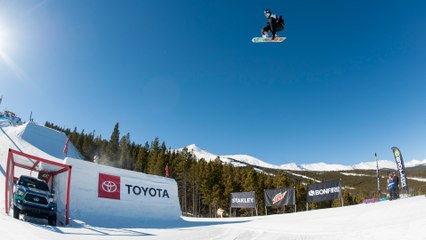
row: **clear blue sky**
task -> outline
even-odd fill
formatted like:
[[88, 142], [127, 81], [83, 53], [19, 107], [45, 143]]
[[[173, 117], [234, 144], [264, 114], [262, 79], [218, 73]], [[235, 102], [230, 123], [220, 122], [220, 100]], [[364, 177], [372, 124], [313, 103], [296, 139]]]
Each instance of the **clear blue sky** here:
[[[273, 164], [319, 162], [349, 164], [374, 160], [374, 152], [378, 153], [380, 159], [392, 159], [391, 146], [398, 146], [406, 160], [426, 159], [426, 3], [422, 1], [344, 1], [338, 0], [316, 1], [227, 0], [133, 1], [60, 1], [0, 1], [0, 92], [4, 97], [1, 107], [14, 111], [27, 121], [31, 111], [36, 122], [43, 124], [47, 120], [65, 127], [83, 129], [109, 139], [115, 123], [119, 121], [122, 134], [130, 133], [131, 140], [142, 144], [157, 137], [171, 148], [180, 148], [194, 143], [215, 154], [248, 154]], [[252, 44], [250, 38], [260, 35], [260, 30], [266, 21], [262, 13], [265, 8], [282, 15], [287, 23], [283, 34], [289, 39], [279, 44]]]

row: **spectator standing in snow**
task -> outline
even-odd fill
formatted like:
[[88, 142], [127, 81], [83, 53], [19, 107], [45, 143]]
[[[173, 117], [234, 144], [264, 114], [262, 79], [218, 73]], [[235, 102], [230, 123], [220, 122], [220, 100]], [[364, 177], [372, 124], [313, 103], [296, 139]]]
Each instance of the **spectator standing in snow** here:
[[389, 195], [389, 199], [392, 200], [394, 199], [395, 191], [395, 183], [393, 177], [394, 176], [390, 173], [388, 177], [387, 184], [387, 188]]
[[392, 176], [394, 184], [394, 199], [400, 198], [399, 197], [399, 178], [394, 171], [392, 174]]

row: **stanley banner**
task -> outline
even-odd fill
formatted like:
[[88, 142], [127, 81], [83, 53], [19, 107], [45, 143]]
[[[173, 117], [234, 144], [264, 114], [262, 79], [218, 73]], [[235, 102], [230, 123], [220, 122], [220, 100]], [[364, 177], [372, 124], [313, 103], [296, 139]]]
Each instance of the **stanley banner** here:
[[230, 194], [230, 198], [231, 204], [230, 203], [231, 208], [256, 208], [256, 204], [255, 193], [254, 191], [250, 192], [235, 192]]
[[295, 190], [292, 188], [285, 188], [281, 189], [274, 189], [264, 190], [264, 192], [265, 202], [266, 206], [277, 206], [294, 205], [296, 204], [295, 195]]
[[397, 147], [393, 147], [390, 149], [392, 149], [395, 159], [398, 171], [400, 176], [401, 188], [404, 190], [408, 190], [407, 182], [407, 178], [405, 172], [405, 167], [402, 155]]
[[332, 180], [323, 183], [307, 185], [307, 202], [315, 202], [326, 201], [340, 198], [341, 196], [341, 191], [340, 180]]

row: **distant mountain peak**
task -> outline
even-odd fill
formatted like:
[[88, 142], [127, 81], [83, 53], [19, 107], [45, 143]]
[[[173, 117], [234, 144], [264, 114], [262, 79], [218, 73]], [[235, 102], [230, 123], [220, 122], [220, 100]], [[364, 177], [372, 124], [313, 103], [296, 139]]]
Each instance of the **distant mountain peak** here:
[[[219, 157], [220, 160], [225, 163], [230, 163], [236, 166], [252, 166], [275, 169], [286, 170], [291, 170], [298, 171], [296, 170], [313, 171], [338, 171], [361, 170], [372, 170], [376, 169], [376, 161], [368, 162], [363, 162], [350, 166], [339, 164], [330, 164], [322, 162], [317, 163], [303, 164], [299, 165], [293, 162], [279, 165], [273, 165], [249, 155], [244, 154], [226, 155], [219, 155], [211, 153], [195, 144], [191, 144], [185, 148], [198, 159], [203, 159], [207, 161], [211, 161]], [[382, 169], [386, 168], [389, 169], [396, 169], [396, 165], [394, 161], [386, 160], [378, 160], [379, 168]], [[414, 160], [406, 162], [405, 167], [411, 167], [426, 164], [426, 159], [424, 160]], [[179, 149], [176, 151], [183, 151], [183, 148]]]

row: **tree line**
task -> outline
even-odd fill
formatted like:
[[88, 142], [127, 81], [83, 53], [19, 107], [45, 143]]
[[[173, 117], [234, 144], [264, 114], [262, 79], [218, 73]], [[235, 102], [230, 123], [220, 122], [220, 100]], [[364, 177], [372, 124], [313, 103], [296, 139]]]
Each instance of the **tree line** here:
[[[218, 207], [229, 211], [230, 201], [230, 192], [242, 192], [255, 191], [256, 195], [258, 214], [262, 215], [266, 214], [263, 189], [270, 189], [291, 187], [296, 189], [296, 206], [286, 206], [285, 209], [269, 208], [267, 213], [288, 212], [294, 211], [296, 207], [298, 211], [306, 209], [306, 184], [297, 180], [288, 178], [284, 171], [267, 169], [263, 171], [250, 166], [244, 167], [236, 167], [228, 163], [224, 163], [218, 158], [212, 161], [207, 161], [203, 159], [198, 160], [186, 147], [181, 151], [172, 150], [166, 146], [165, 142], [160, 142], [158, 136], [150, 142], [146, 141], [144, 145], [131, 141], [129, 133], [120, 136], [119, 123], [116, 123], [109, 140], [103, 139], [101, 135], [95, 136], [95, 132], [87, 133], [83, 130], [78, 132], [77, 128], [72, 129], [60, 127], [47, 121], [45, 126], [65, 133], [86, 161], [92, 161], [102, 164], [124, 169], [160, 176], [165, 176], [165, 167], [168, 166], [170, 177], [176, 180], [181, 208], [184, 215], [203, 217], [215, 217]], [[309, 204], [309, 209], [338, 206], [340, 205], [340, 200]], [[346, 205], [354, 204], [360, 201], [348, 191], [343, 191], [343, 198]], [[233, 215], [247, 216], [252, 214], [252, 210], [242, 209], [236, 209]]]

